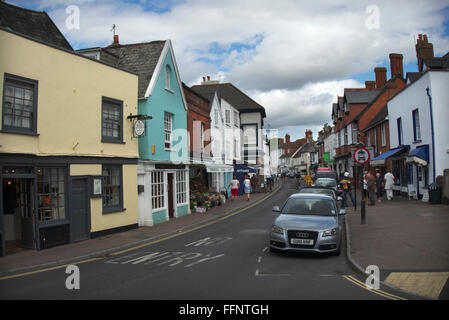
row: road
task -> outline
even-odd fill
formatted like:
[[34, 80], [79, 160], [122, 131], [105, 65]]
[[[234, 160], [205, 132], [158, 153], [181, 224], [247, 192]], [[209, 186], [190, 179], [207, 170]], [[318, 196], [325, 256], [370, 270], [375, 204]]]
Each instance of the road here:
[[[0, 281], [0, 299], [137, 299], [186, 300], [267, 300], [338, 299], [388, 299], [398, 297], [411, 298], [387, 288], [380, 287], [382, 291], [373, 292], [356, 283], [354, 278], [358, 278], [362, 283], [366, 280], [355, 275], [344, 254], [344, 247], [340, 256], [326, 255], [292, 254], [271, 253], [268, 249], [268, 238], [271, 225], [277, 214], [271, 211], [272, 205], [281, 205], [289, 195], [295, 192], [293, 180], [287, 180], [279, 191], [267, 200], [242, 212], [190, 232], [183, 233], [169, 239], [105, 257], [86, 263], [77, 264], [80, 274], [80, 288], [76, 290], [67, 290], [65, 281], [69, 275], [62, 268]], [[386, 293], [392, 293], [397, 296], [391, 296]]]

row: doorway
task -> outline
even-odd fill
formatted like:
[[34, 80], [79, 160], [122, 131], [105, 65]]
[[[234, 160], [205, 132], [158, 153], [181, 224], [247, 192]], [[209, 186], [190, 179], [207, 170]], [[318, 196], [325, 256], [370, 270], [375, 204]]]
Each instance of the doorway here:
[[2, 180], [3, 200], [3, 217], [5, 249], [5, 254], [10, 254], [18, 252], [24, 248], [29, 249], [35, 249], [35, 192], [34, 179], [6, 178]]
[[89, 238], [89, 228], [90, 212], [90, 208], [88, 200], [88, 182], [87, 178], [72, 179], [72, 185], [71, 196], [72, 200], [71, 213], [71, 226], [72, 240], [76, 242], [77, 241], [85, 240]]
[[168, 186], [168, 209], [169, 219], [174, 218], [174, 198], [173, 200], [174, 195], [174, 191], [173, 186], [174, 188], [173, 182], [173, 178], [174, 174], [173, 173], [169, 173], [167, 174]]

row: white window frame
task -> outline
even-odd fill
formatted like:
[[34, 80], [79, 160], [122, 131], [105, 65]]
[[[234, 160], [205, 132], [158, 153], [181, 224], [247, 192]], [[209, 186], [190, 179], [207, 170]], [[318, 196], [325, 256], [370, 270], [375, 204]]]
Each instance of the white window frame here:
[[172, 92], [171, 85], [171, 69], [169, 65], [167, 64], [165, 68], [165, 89], [171, 92]]
[[237, 127], [239, 126], [239, 115], [237, 111], [232, 112], [234, 113], [234, 126]]
[[184, 205], [188, 203], [187, 184], [187, 172], [185, 171], [176, 171], [176, 204], [177, 206], [182, 205]]
[[152, 211], [160, 211], [166, 209], [165, 192], [165, 176], [164, 171], [152, 171], [151, 174], [151, 193], [152, 207]]
[[230, 126], [231, 124], [231, 110], [225, 110], [225, 122], [227, 126]]
[[412, 122], [414, 126], [413, 131], [414, 137], [414, 141], [420, 141], [421, 139], [420, 118], [419, 120], [419, 109], [416, 109], [412, 110]]
[[386, 146], [386, 125], [387, 124], [383, 123], [382, 122], [381, 127], [382, 146]]
[[[172, 145], [172, 141], [173, 121], [173, 114], [166, 112], [164, 112], [164, 146], [165, 150], [171, 150]], [[167, 138], [168, 135], [168, 140]]]

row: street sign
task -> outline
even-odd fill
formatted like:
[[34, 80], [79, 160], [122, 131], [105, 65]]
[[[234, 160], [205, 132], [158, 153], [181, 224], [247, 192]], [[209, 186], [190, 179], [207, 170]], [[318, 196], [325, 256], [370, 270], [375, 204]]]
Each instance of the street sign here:
[[363, 147], [358, 147], [360, 148], [355, 149], [353, 153], [353, 159], [356, 164], [363, 165], [369, 162], [370, 158], [370, 153], [367, 148]]

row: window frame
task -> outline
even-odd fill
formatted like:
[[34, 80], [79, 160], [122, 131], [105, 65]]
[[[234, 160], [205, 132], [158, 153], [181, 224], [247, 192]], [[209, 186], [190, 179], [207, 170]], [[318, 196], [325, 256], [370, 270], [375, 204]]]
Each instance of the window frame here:
[[231, 126], [231, 110], [227, 109], [226, 111], [225, 109], [225, 123], [227, 126]]
[[[102, 95], [101, 120], [101, 137], [102, 137], [101, 141], [104, 143], [115, 143], [124, 144], [123, 137], [123, 128], [124, 124], [123, 113], [123, 101], [103, 96]], [[119, 137], [105, 136], [103, 131], [104, 129], [105, 122], [104, 115], [104, 111], [105, 103], [111, 104], [116, 106], [119, 110], [119, 117], [120, 117], [119, 121], [120, 125], [119, 130]]]
[[[4, 73], [3, 89], [2, 98], [2, 125], [1, 132], [6, 133], [21, 134], [38, 136], [37, 131], [37, 113], [38, 105], [37, 107], [38, 99], [38, 90], [39, 84], [38, 80], [23, 77], [7, 73]], [[31, 128], [27, 128], [12, 126], [5, 125], [5, 93], [8, 80], [10, 82], [23, 83], [23, 87], [26, 87], [26, 85], [33, 87], [33, 105], [32, 109], [33, 115], [31, 119]]]
[[239, 127], [239, 113], [237, 111], [233, 111], [234, 119], [234, 125], [235, 127]]
[[169, 64], [166, 64], [165, 69], [165, 89], [171, 93], [175, 93], [174, 92], [171, 87], [171, 68]]
[[[102, 164], [103, 189], [102, 202], [102, 210], [103, 214], [113, 213], [118, 212], [125, 211], [124, 207], [123, 206], [123, 194], [124, 190], [123, 185], [123, 166], [120, 164]], [[118, 185], [119, 187], [119, 204], [117, 205], [111, 205], [105, 206], [106, 188], [108, 187], [112, 187], [116, 186], [112, 184], [107, 184], [107, 176], [105, 176], [103, 172], [106, 167], [114, 167], [119, 169], [119, 180], [120, 184]]]
[[[172, 113], [165, 111], [164, 114], [164, 149], [167, 151], [171, 151], [172, 146], [172, 142], [173, 124], [173, 120], [174, 116]], [[168, 123], [170, 124], [170, 128], [168, 130], [166, 126], [167, 122]], [[166, 121], [166, 116], [169, 116], [169, 121]], [[169, 134], [169, 140], [167, 140], [167, 134]], [[168, 147], [167, 145], [168, 143]]]
[[403, 145], [403, 133], [402, 122], [402, 118], [401, 117], [397, 118], [397, 119], [398, 143], [399, 146]]
[[[419, 112], [419, 108], [412, 110], [413, 126], [414, 142], [421, 142], [421, 132], [420, 125]], [[418, 135], [419, 132], [419, 137]]]
[[[187, 196], [187, 171], [176, 171], [176, 205], [184, 205], [188, 203]], [[180, 200], [184, 200], [185, 201], [180, 201]]]
[[381, 141], [382, 147], [386, 146], [386, 124], [385, 122], [381, 124]]
[[[152, 205], [151, 208], [152, 212], [159, 211], [166, 209], [166, 205], [165, 200], [166, 199], [165, 192], [165, 175], [164, 171], [160, 170], [161, 171], [152, 171], [151, 174], [151, 201]], [[157, 185], [161, 186], [157, 189], [156, 187]], [[159, 191], [156, 194], [155, 191]], [[156, 178], [157, 175], [157, 180]], [[158, 204], [157, 206], [155, 205]]]

